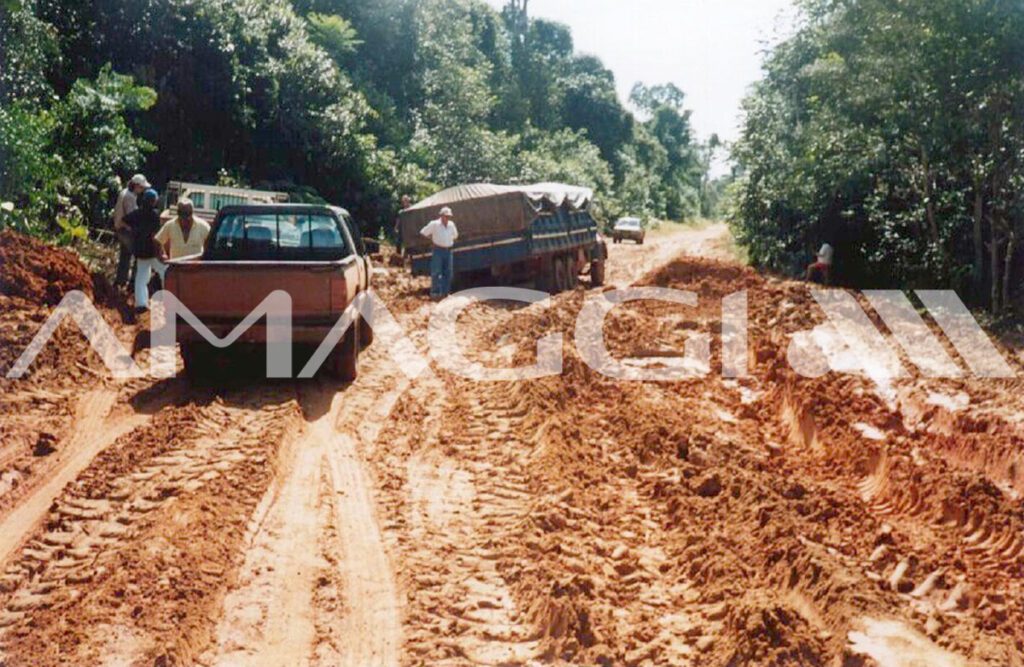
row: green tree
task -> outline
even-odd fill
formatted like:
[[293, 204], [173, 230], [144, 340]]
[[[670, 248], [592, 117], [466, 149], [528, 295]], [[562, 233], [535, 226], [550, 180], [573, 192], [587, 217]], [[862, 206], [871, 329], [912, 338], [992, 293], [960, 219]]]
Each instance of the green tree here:
[[746, 103], [745, 133], [733, 151], [744, 172], [735, 223], [754, 260], [776, 268], [796, 269], [822, 240], [836, 245], [842, 275], [856, 284], [947, 286], [962, 289], [976, 303], [987, 303], [996, 311], [1010, 302], [1022, 221], [1019, 189], [1024, 116], [1024, 12], [1018, 3], [1001, 0], [958, 0], [887, 2], [880, 0], [820, 0], [802, 3], [807, 19], [799, 32], [773, 50], [765, 63], [766, 75]]

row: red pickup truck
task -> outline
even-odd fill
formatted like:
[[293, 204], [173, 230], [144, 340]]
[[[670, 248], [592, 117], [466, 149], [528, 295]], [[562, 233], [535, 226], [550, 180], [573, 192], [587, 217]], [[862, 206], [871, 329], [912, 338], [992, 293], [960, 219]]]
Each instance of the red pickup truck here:
[[[291, 343], [311, 350], [319, 346], [333, 326], [353, 304], [359, 294], [369, 289], [372, 267], [356, 225], [345, 209], [329, 206], [294, 204], [253, 204], [222, 207], [214, 221], [202, 255], [170, 260], [164, 286], [216, 336], [222, 338], [231, 332], [276, 289], [286, 291], [292, 299]], [[326, 361], [325, 369], [345, 380], [353, 380], [357, 374], [358, 353], [369, 343], [373, 332], [355, 313], [356, 319]], [[216, 366], [218, 350], [188, 324], [179, 321], [177, 335], [188, 377], [200, 378]], [[267, 345], [267, 327], [262, 319], [242, 333], [238, 343]]]

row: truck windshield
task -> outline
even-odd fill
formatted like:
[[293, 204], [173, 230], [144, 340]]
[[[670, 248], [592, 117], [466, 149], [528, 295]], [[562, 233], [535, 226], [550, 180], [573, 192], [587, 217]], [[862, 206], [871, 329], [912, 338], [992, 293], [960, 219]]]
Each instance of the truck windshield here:
[[279, 214], [232, 214], [224, 216], [207, 251], [208, 259], [271, 260], [284, 261], [334, 261], [352, 254], [336, 220], [328, 214], [308, 214], [283, 213]]

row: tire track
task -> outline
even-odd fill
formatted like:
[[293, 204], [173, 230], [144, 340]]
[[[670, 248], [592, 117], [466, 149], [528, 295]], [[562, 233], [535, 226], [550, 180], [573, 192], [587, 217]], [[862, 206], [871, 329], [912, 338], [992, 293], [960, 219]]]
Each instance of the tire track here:
[[205, 656], [200, 663], [228, 666], [306, 664], [315, 636], [312, 601], [314, 577], [319, 565], [317, 553], [297, 546], [314, 543], [317, 539], [319, 486], [324, 444], [323, 429], [314, 426], [285, 446], [274, 482], [263, 498], [250, 524], [248, 537], [244, 540], [245, 561], [239, 577], [240, 585], [226, 597], [220, 623], [216, 635], [216, 656]]
[[372, 483], [361, 461], [361, 450], [371, 450], [395, 403], [412, 384], [390, 367], [383, 355], [371, 349], [366, 353], [377, 363], [349, 386], [326, 384], [299, 386], [300, 403], [306, 424], [283, 451], [275, 479], [250, 522], [245, 545], [246, 559], [238, 585], [227, 596], [213, 647], [200, 659], [203, 665], [229, 665], [387, 665], [396, 664], [401, 642], [401, 609], [389, 559], [377, 522]]
[[68, 483], [77, 478], [96, 456], [123, 435], [148, 423], [150, 419], [149, 415], [135, 414], [123, 419], [108, 419], [118, 394], [113, 389], [101, 388], [87, 392], [79, 402], [75, 419], [70, 429], [71, 435], [66, 443], [59, 447], [60, 462], [52, 470], [45, 482], [34, 489], [0, 523], [0, 563], [6, 564], [43, 520], [54, 501]]
[[[10, 664], [89, 664], [101, 657], [110, 664], [130, 664], [169, 652], [185, 658], [193, 652], [194, 633], [205, 633], [205, 615], [182, 616], [182, 625], [167, 625], [159, 609], [175, 609], [184, 598], [201, 605], [222, 585], [231, 566], [218, 552], [233, 543], [229, 517], [244, 505], [244, 489], [231, 499], [220, 497], [226, 484], [233, 488], [258, 482], [252, 473], [267, 463], [268, 446], [273, 448], [289, 415], [289, 397], [274, 389], [253, 392], [234, 405], [218, 399], [202, 407], [169, 408], [158, 413], [150, 426], [124, 435], [64, 490], [45, 516], [45, 526], [32, 537], [0, 578], [0, 624], [4, 629], [0, 639]], [[136, 578], [174, 552], [180, 565], [167, 566], [158, 582], [144, 577], [145, 587], [159, 589], [144, 594]], [[215, 532], [207, 521], [215, 506], [222, 519]], [[106, 594], [124, 600], [139, 599], [148, 605], [109, 603]], [[187, 561], [199, 563], [198, 570], [182, 570]], [[174, 544], [177, 534], [198, 536]], [[177, 599], [173, 592], [181, 581]], [[78, 638], [60, 648], [70, 637]], [[198, 599], [192, 591], [204, 591]]]

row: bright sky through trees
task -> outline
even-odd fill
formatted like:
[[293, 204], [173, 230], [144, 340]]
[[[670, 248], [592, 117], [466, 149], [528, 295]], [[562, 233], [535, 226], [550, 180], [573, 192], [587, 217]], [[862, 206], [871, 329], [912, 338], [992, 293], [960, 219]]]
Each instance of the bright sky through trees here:
[[[737, 139], [739, 106], [748, 86], [760, 78], [761, 51], [766, 43], [774, 43], [777, 28], [787, 35], [793, 13], [790, 0], [530, 0], [530, 16], [558, 21], [571, 26], [577, 50], [598, 55], [615, 74], [621, 98], [626, 101], [632, 86], [637, 80], [650, 84], [673, 82], [687, 94], [687, 107], [693, 110], [693, 124], [701, 138], [717, 132], [724, 141]], [[487, 0], [493, 6], [499, 8], [505, 4], [505, 0]]]

